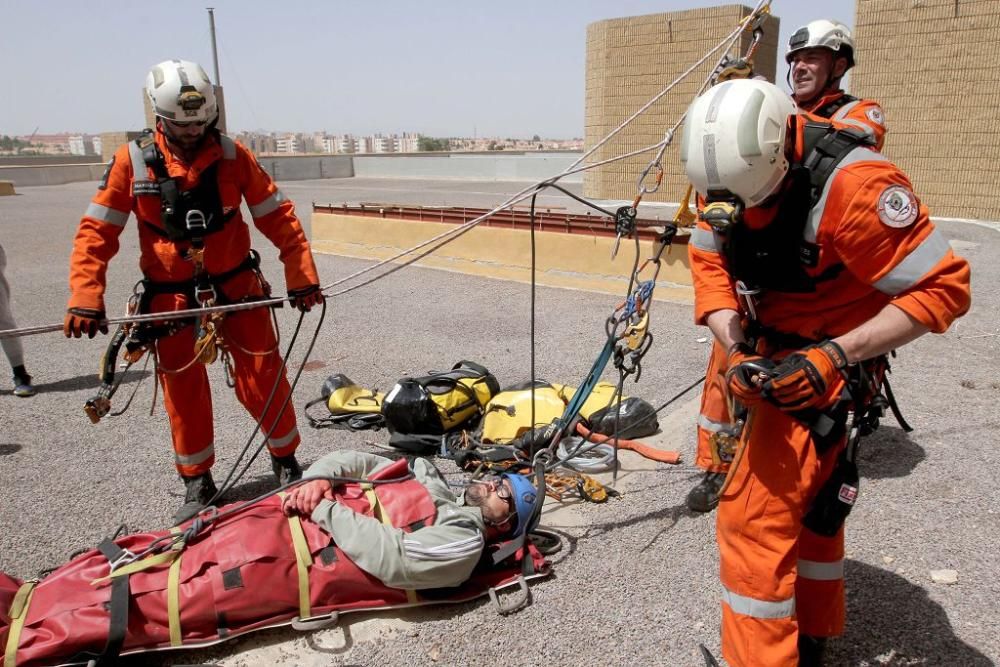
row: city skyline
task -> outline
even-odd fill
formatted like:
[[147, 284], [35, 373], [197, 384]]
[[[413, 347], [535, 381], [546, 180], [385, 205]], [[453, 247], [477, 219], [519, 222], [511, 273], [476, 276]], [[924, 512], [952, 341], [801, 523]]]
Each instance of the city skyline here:
[[[280, 132], [313, 132], [336, 127], [338, 133], [367, 134], [408, 131], [435, 137], [526, 137], [570, 138], [583, 136], [586, 25], [596, 21], [623, 16], [658, 13], [724, 4], [696, 0], [542, 1], [513, 0], [500, 6], [443, 0], [433, 3], [287, 3], [281, 6], [255, 1], [221, 0], [215, 4], [221, 74], [230, 132], [279, 127]], [[39, 133], [118, 131], [143, 127], [141, 90], [150, 65], [171, 57], [194, 58], [213, 74], [206, 3], [178, 0], [167, 11], [117, 0], [31, 2], [8, 0], [4, 6], [6, 24], [24, 29], [9, 30], [0, 46], [0, 56], [13, 66], [0, 71], [0, 85], [9, 94], [0, 109], [0, 134], [24, 136], [38, 128]], [[780, 44], [798, 26], [820, 16], [816, 11], [789, 1], [775, 0], [771, 8], [781, 19]], [[854, 24], [854, 0], [832, 0], [824, 5], [822, 16]], [[784, 86], [785, 66], [779, 64], [778, 84]]]

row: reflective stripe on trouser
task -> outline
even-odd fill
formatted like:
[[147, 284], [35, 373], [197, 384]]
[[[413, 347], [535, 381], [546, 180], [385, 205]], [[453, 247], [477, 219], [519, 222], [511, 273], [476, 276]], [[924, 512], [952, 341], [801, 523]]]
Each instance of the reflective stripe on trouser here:
[[845, 621], [844, 562], [844, 529], [832, 537], [820, 536], [803, 527], [800, 535], [795, 593], [797, 601], [797, 612], [799, 632], [816, 637], [831, 637], [843, 634]]
[[[295, 452], [300, 442], [293, 405], [289, 397], [291, 392], [286, 374], [282, 368], [281, 351], [274, 349], [276, 341], [269, 308], [261, 308], [227, 314], [224, 326], [224, 333], [235, 368], [235, 391], [238, 399], [254, 418], [261, 421], [261, 434], [271, 433], [267, 443], [270, 453], [279, 457], [291, 455]], [[266, 414], [264, 408], [276, 382], [277, 386]]]
[[[813, 576], [830, 576], [834, 567], [828, 564], [842, 557], [842, 537], [824, 541], [802, 529], [801, 521], [808, 504], [831, 473], [843, 442], [818, 458], [808, 427], [766, 402], [752, 409], [743, 437], [747, 442], [743, 461], [731, 473], [731, 483], [719, 504], [717, 530], [722, 585], [731, 599], [759, 601], [757, 605], [734, 605], [723, 602], [723, 654], [731, 666], [797, 667], [797, 631], [828, 636], [841, 632], [843, 625], [843, 586], [832, 580], [806, 580], [797, 577], [800, 558]], [[760, 612], [774, 610], [790, 601], [795, 612], [789, 615]]]
[[[196, 476], [209, 471], [214, 463], [212, 399], [206, 367], [197, 361], [181, 373], [168, 373], [161, 370], [175, 370], [187, 365], [194, 357], [195, 328], [188, 325], [175, 334], [158, 340], [156, 346], [160, 370], [159, 379], [163, 392], [163, 402], [170, 424], [177, 471], [183, 476]], [[150, 309], [155, 312], [187, 308], [186, 298], [178, 295], [167, 294], [154, 296]]]
[[[276, 340], [268, 308], [229, 313], [224, 321], [223, 336], [228, 342], [233, 363], [236, 396], [256, 420], [261, 418], [264, 406], [276, 381], [278, 386], [262, 425], [262, 432], [266, 433], [274, 426], [272, 436], [275, 446], [270, 451], [278, 457], [294, 453], [300, 441], [293, 406], [290, 399], [274, 425], [276, 415], [290, 393], [290, 387], [281, 367], [281, 357], [278, 351], [262, 354], [275, 348]], [[211, 392], [205, 365], [197, 362], [181, 374], [159, 373], [164, 395], [164, 405], [170, 420], [178, 471], [186, 477], [208, 472], [214, 463], [214, 439]], [[194, 355], [194, 327], [186, 327], [174, 335], [161, 339], [157, 345], [160, 366], [167, 369], [179, 368], [190, 362]], [[238, 276], [226, 284], [227, 294], [232, 301], [238, 293], [257, 294], [256, 280], [251, 272]], [[184, 297], [177, 295], [159, 295], [153, 298], [152, 310], [158, 312], [187, 307]], [[252, 425], [248, 423], [247, 434]]]
[[697, 429], [698, 443], [695, 463], [698, 467], [710, 472], [727, 472], [733, 453], [719, 450], [717, 433], [738, 434], [738, 428], [732, 423], [727, 402], [728, 392], [725, 379], [727, 353], [718, 342], [714, 340], [708, 363], [705, 382], [703, 386], [700, 412]]

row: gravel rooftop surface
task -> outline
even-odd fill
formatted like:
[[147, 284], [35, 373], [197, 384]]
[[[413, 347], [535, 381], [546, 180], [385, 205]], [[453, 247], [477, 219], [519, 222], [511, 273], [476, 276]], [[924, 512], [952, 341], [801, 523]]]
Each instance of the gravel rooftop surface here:
[[[971, 312], [943, 336], [926, 336], [902, 350], [892, 370], [893, 389], [914, 432], [906, 435], [890, 417], [862, 446], [862, 496], [848, 523], [847, 542], [848, 625], [845, 637], [830, 644], [830, 665], [993, 665], [1000, 657], [1000, 564], [1000, 502], [997, 494], [1000, 303], [1000, 234], [997, 227], [943, 221], [938, 226], [973, 266], [974, 303]], [[649, 466], [630, 475], [626, 494], [601, 505], [579, 506], [573, 516], [548, 524], [564, 536], [564, 549], [553, 557], [554, 575], [533, 585], [533, 605], [513, 616], [499, 617], [488, 601], [344, 617], [339, 628], [304, 634], [278, 628], [207, 649], [125, 659], [125, 665], [215, 663], [229, 665], [443, 665], [548, 664], [702, 665], [699, 642], [719, 656], [719, 587], [714, 515], [695, 515], [686, 510], [683, 497], [700, 476], [694, 466], [693, 393], [665, 411], [666, 439], [682, 450], [685, 462], [678, 466]], [[11, 396], [7, 378], [0, 377], [0, 569], [23, 578], [60, 564], [75, 550], [92, 547], [124, 522], [131, 531], [162, 529], [182, 502], [183, 488], [174, 469], [167, 420], [159, 403], [151, 417], [152, 372], [131, 371], [114, 403], [120, 408], [136, 383], [144, 380], [128, 413], [92, 426], [81, 408], [99, 385], [95, 372], [108, 339], [68, 340], [58, 333], [25, 338], [26, 357], [40, 394], [28, 400]], [[296, 410], [317, 395], [326, 376], [342, 372], [364, 386], [388, 389], [399, 376], [444, 368], [463, 358], [482, 362], [506, 385], [529, 378], [529, 286], [412, 267], [333, 301], [295, 395]], [[0, 239], [7, 251], [15, 314], [21, 326], [61, 323], [67, 296], [67, 264], [75, 228], [96, 183], [20, 188], [17, 196], [0, 198]], [[577, 291], [539, 288], [537, 311], [537, 376], [574, 385], [581, 381], [603, 344], [603, 322], [619, 298]], [[362, 202], [493, 206], [526, 183], [345, 179], [282, 183], [308, 227], [312, 203]], [[710, 333], [693, 325], [689, 306], [658, 301], [651, 312], [655, 344], [645, 360], [641, 382], [626, 390], [657, 405], [704, 373]], [[228, 389], [217, 364], [209, 368], [215, 390], [217, 481], [229, 471], [254, 425]], [[310, 429], [300, 415], [302, 464], [342, 447], [381, 452], [387, 435]], [[139, 274], [137, 238], [132, 218], [108, 277], [108, 311], [117, 315]], [[265, 455], [227, 498], [231, 501], [254, 497], [274, 484]], [[366, 266], [364, 261], [317, 254], [323, 284]], [[266, 274], [280, 294], [282, 274], [275, 249], [255, 231]], [[311, 313], [291, 361], [297, 368], [319, 317]], [[297, 317], [287, 307], [277, 313], [285, 342]], [[957, 570], [957, 584], [932, 583], [931, 570]], [[441, 467], [456, 485], [465, 478], [449, 461]], [[541, 200], [577, 210], [566, 197]]]

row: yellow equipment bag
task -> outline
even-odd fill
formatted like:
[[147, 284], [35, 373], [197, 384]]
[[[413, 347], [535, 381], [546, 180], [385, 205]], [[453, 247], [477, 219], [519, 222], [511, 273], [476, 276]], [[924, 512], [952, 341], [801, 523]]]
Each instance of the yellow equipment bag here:
[[[507, 444], [532, 429], [531, 383], [522, 384], [513, 386], [494, 396], [486, 406], [482, 427], [482, 443]], [[559, 390], [566, 388], [543, 381], [536, 381], [534, 390], [535, 406], [535, 427], [545, 427], [561, 417], [567, 405]]]

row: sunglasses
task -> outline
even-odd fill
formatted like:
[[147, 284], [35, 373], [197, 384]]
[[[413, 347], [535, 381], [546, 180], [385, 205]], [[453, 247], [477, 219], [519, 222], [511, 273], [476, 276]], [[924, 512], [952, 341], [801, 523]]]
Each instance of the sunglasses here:
[[167, 119], [165, 119], [167, 123], [174, 127], [179, 128], [186, 128], [192, 126], [201, 127], [207, 125], [207, 121], [178, 121]]

